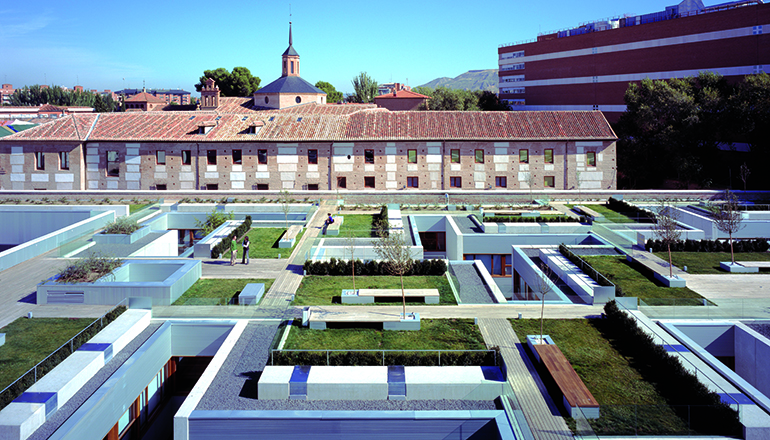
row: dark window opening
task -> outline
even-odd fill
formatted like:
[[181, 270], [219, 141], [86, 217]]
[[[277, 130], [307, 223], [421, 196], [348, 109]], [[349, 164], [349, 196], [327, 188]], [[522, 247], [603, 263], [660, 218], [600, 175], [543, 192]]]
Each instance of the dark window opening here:
[[375, 177], [371, 176], [372, 177], [364, 177], [364, 187], [367, 188], [375, 188]]
[[156, 190], [163, 190], [163, 191], [167, 190], [167, 184], [156, 184]]
[[207, 164], [210, 165], [216, 165], [217, 163], [217, 154], [216, 150], [207, 150]]
[[120, 173], [119, 156], [117, 151], [106, 151], [107, 167], [107, 176], [118, 177]]
[[163, 150], [160, 150], [156, 151], [156, 164], [161, 165], [165, 165], [166, 163], [166, 152]]
[[181, 154], [182, 160], [182, 165], [191, 165], [191, 150], [182, 150]]
[[307, 187], [308, 190], [312, 190], [315, 191], [319, 189], [319, 185], [317, 184], [308, 184]]
[[337, 187], [340, 188], [347, 188], [346, 179], [346, 177], [337, 177]]
[[460, 177], [450, 177], [450, 187], [457, 188], [461, 188], [462, 186], [462, 178]]
[[261, 150], [258, 150], [258, 163], [261, 164], [267, 164], [268, 162], [267, 150], [263, 149], [259, 149]]
[[374, 150], [372, 149], [368, 149], [364, 151], [365, 159], [365, 163], [370, 164], [374, 164]]
[[417, 177], [407, 177], [407, 187], [412, 188], [418, 188], [419, 186], [419, 178]]
[[318, 150], [314, 149], [310, 149], [312, 150], [308, 150], [308, 164], [318, 164]]
[[257, 190], [263, 191], [261, 190], [269, 190], [269, 185], [267, 184], [257, 184], [257, 186], [256, 184]]
[[234, 164], [242, 164], [242, 150], [238, 149], [232, 151], [233, 163]]
[[451, 163], [460, 163], [460, 150], [458, 149], [452, 149], [451, 152]]
[[214, 191], [218, 190], [218, 184], [206, 184], [206, 190], [210, 190]]

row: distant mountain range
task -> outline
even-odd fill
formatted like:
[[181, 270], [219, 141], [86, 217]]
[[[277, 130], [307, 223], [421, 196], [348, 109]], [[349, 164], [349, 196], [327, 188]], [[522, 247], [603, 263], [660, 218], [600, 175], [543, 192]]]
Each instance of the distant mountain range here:
[[497, 93], [498, 89], [498, 78], [497, 69], [488, 69], [484, 70], [471, 70], [454, 78], [444, 77], [435, 79], [421, 86], [426, 87], [434, 88], [441, 86], [453, 89], [470, 90], [488, 90]]

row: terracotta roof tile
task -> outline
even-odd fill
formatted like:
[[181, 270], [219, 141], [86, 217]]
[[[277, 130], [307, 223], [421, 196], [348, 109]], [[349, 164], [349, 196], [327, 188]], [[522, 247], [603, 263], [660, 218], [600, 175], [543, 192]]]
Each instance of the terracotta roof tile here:
[[[38, 127], [3, 138], [3, 141], [18, 140], [83, 140], [87, 134], [89, 141], [182, 141], [186, 142], [207, 141], [342, 141], [375, 140], [609, 140], [617, 138], [601, 112], [529, 112], [525, 111], [503, 112], [392, 112], [382, 109], [368, 108], [345, 114], [348, 109], [336, 110], [333, 105], [323, 106], [299, 106], [290, 110], [224, 114], [216, 112], [147, 112], [68, 116]], [[198, 134], [198, 126], [215, 124], [207, 134]], [[258, 133], [249, 135], [248, 127], [263, 124]]]
[[127, 102], [137, 102], [160, 103], [164, 103], [166, 102], [162, 99], [152, 95], [146, 92], [141, 92], [125, 100]]
[[417, 98], [432, 99], [431, 97], [407, 90], [402, 89], [395, 93], [386, 93], [375, 97], [375, 100], [382, 99], [396, 99], [413, 98]]

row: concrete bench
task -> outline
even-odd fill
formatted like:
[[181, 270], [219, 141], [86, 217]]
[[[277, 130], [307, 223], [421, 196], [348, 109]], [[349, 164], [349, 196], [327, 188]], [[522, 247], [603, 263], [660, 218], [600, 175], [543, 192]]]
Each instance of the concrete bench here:
[[[402, 291], [399, 289], [358, 289], [355, 291], [346, 289], [342, 291], [341, 299], [342, 303], [349, 304], [357, 304], [374, 303], [377, 298], [402, 298]], [[426, 304], [438, 304], [440, 297], [438, 289], [405, 289], [404, 293], [406, 297], [411, 299], [416, 298], [422, 298]]]
[[581, 411], [587, 418], [600, 418], [599, 404], [592, 395], [561, 351], [556, 345], [546, 344], [535, 344], [530, 346], [540, 361], [550, 374], [562, 394], [564, 406], [570, 417], [576, 418]]
[[279, 248], [293, 248], [296, 242], [296, 238], [302, 230], [303, 227], [300, 225], [291, 225], [281, 239], [279, 241]]
[[603, 218], [604, 216], [591, 209], [584, 206], [575, 206], [574, 209], [585, 215], [595, 218]]
[[238, 295], [238, 305], [257, 305], [265, 292], [265, 287], [264, 283], [248, 283], [244, 288]]
[[333, 216], [334, 223], [325, 225], [324, 230], [324, 235], [333, 236], [339, 236], [339, 230], [341, 226], [344, 222], [344, 216]]

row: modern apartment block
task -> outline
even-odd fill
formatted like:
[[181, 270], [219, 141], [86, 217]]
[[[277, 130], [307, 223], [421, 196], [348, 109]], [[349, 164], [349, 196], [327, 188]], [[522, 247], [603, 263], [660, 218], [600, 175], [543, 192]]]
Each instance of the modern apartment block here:
[[695, 76], [701, 71], [714, 71], [735, 82], [746, 75], [767, 72], [770, 64], [770, 37], [766, 31], [770, 30], [770, 6], [759, 0], [738, 1], [705, 7], [700, 0], [686, 0], [661, 12], [587, 23], [571, 29], [539, 35], [535, 41], [501, 45], [498, 49], [499, 61], [499, 97], [519, 110], [601, 110], [612, 123], [625, 111], [624, 95], [629, 83], [648, 78], [657, 80]]

